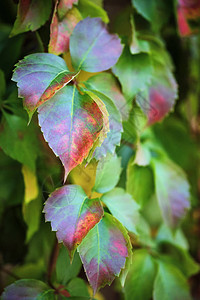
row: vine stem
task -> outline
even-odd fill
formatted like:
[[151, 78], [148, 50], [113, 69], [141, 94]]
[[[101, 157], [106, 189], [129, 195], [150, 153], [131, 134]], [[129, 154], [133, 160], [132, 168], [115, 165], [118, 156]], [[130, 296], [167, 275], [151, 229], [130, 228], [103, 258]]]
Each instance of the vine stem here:
[[59, 245], [57, 241], [57, 239], [56, 239], [51, 253], [48, 266], [47, 277], [47, 281], [50, 287], [51, 287], [55, 290], [57, 291], [57, 288], [53, 285], [51, 280], [52, 274], [55, 268], [58, 255], [59, 251]]

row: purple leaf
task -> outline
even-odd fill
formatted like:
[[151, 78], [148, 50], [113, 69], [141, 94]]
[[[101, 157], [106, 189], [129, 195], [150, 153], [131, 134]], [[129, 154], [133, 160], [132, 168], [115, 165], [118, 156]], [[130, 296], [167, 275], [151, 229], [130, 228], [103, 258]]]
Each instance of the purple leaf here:
[[2, 300], [27, 300], [43, 299], [43, 292], [47, 298], [47, 292], [48, 294], [48, 298], [49, 300], [53, 300], [54, 299], [53, 292], [49, 290], [49, 287], [44, 283], [38, 280], [32, 279], [23, 279], [17, 281], [10, 285], [5, 288], [5, 290], [2, 295]]
[[100, 18], [90, 18], [88, 17], [77, 24], [71, 36], [70, 41], [70, 51], [72, 60], [72, 64], [75, 70], [84, 70], [90, 72], [97, 72], [109, 69], [116, 63], [121, 54], [123, 48], [120, 42], [120, 39], [115, 35], [109, 33], [105, 25]]
[[39, 116], [39, 122], [45, 138], [54, 152], [59, 157], [63, 164], [65, 169], [65, 181], [68, 174], [72, 169], [83, 161], [88, 155], [94, 143], [97, 139], [103, 127], [103, 116], [97, 104], [87, 95], [83, 95], [79, 93], [75, 86], [66, 86], [58, 92], [48, 101], [38, 108]]
[[72, 258], [75, 250], [82, 240], [93, 227], [99, 222], [103, 215], [103, 209], [101, 204], [98, 199], [89, 199], [81, 187], [77, 185], [68, 185], [60, 188], [53, 192], [50, 196], [46, 202], [44, 207], [45, 217], [46, 221], [51, 221], [52, 230], [57, 232], [56, 234], [59, 242], [63, 242], [67, 248], [69, 252], [71, 258]]
[[99, 288], [103, 287], [107, 284], [111, 284], [115, 277], [115, 276], [119, 276], [121, 270], [125, 265], [126, 259], [129, 253], [129, 249], [131, 248], [130, 240], [126, 230], [121, 223], [110, 214], [105, 213], [105, 215], [102, 219], [88, 234], [82, 242], [78, 249], [86, 274], [95, 294]]
[[12, 79], [12, 80], [16, 82], [19, 89], [18, 93], [19, 97], [24, 98], [24, 105], [30, 117], [31, 117], [36, 108], [48, 100], [60, 89], [72, 80], [78, 73], [73, 73], [68, 70], [65, 61], [61, 58], [53, 54], [41, 53], [36, 54], [32, 54], [27, 56], [22, 60], [17, 63]]
[[154, 173], [155, 181], [156, 194], [158, 201], [164, 220], [169, 227], [174, 228], [178, 225], [180, 221], [185, 216], [188, 209], [190, 205], [189, 200], [190, 196], [189, 191], [189, 185], [185, 175], [182, 169], [170, 160], [169, 159], [161, 160], [153, 158], [152, 161]]

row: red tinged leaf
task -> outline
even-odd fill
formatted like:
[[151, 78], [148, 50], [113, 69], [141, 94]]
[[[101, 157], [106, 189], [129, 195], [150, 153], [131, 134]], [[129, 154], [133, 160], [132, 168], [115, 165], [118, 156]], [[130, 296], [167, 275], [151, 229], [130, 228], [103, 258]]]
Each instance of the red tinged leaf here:
[[115, 276], [119, 276], [122, 268], [124, 268], [126, 260], [129, 254], [131, 247], [130, 240], [126, 230], [120, 222], [111, 215], [105, 212], [105, 215], [99, 223], [90, 231], [82, 242], [78, 249], [86, 274], [95, 294], [99, 289], [107, 284], [111, 284], [115, 277]]
[[150, 87], [146, 91], [142, 92], [137, 95], [136, 100], [138, 104], [148, 119], [148, 125], [152, 125], [156, 122], [161, 121], [172, 109], [175, 103], [175, 99], [177, 98], [177, 85], [172, 73], [166, 67], [162, 67], [158, 65], [154, 74]]
[[60, 0], [58, 6], [58, 13], [59, 19], [61, 19], [66, 15], [67, 11], [71, 9], [73, 6], [73, 4], [77, 4], [78, 2], [78, 0]]
[[189, 36], [195, 33], [199, 32], [199, 28], [197, 26], [195, 27], [190, 24], [190, 21], [195, 21], [200, 20], [200, 1], [198, 0], [178, 0], [177, 11], [177, 20], [178, 24], [179, 32], [181, 36]]
[[18, 96], [24, 99], [24, 104], [25, 108], [31, 117], [37, 107], [38, 107], [46, 101], [50, 99], [58, 90], [62, 88], [72, 80], [77, 74], [69, 71], [64, 60], [56, 55], [44, 53], [40, 53], [27, 56], [22, 60], [17, 63], [12, 79], [12, 80], [16, 82], [19, 89]]
[[156, 194], [158, 201], [163, 217], [163, 218], [167, 225], [173, 229], [177, 227], [182, 219], [185, 217], [186, 213], [190, 206], [190, 201], [189, 184], [185, 175], [185, 174], [181, 168], [170, 160], [168, 159], [162, 159], [164, 160], [153, 158], [152, 163], [154, 174], [155, 186]]
[[51, 5], [52, 5], [51, 1], [47, 0], [20, 0], [18, 5], [17, 18], [14, 24], [14, 26], [10, 35], [11, 36], [17, 35], [17, 34], [29, 31], [34, 31], [38, 29], [40, 27], [45, 24], [49, 17], [51, 12]]
[[[74, 28], [76, 25], [82, 18], [79, 12], [76, 8], [72, 8], [72, 9], [68, 11], [69, 4], [68, 1], [61, 1], [58, 6], [58, 1], [56, 2], [50, 29], [50, 37], [49, 48], [49, 52], [54, 54], [59, 55], [62, 53], [67, 52], [69, 49], [69, 40]], [[59, 6], [62, 5], [61, 11], [63, 15], [63, 11], [66, 12], [62, 17], [61, 19], [59, 16]]]
[[57, 156], [61, 159], [65, 169], [65, 180], [70, 171], [84, 160], [88, 155], [90, 150], [97, 139], [103, 127], [103, 116], [97, 104], [87, 95], [83, 95], [79, 93], [75, 86], [65, 86], [48, 101], [38, 108], [39, 116], [39, 123], [45, 138], [49, 145]]
[[89, 199], [81, 187], [77, 185], [68, 185], [60, 188], [53, 192], [48, 199], [45, 204], [44, 210], [45, 214], [45, 220], [51, 222], [52, 230], [57, 232], [56, 234], [59, 242], [63, 242], [67, 248], [69, 252], [71, 258], [73, 258], [74, 251], [83, 239], [92, 228], [99, 222], [103, 215], [103, 209], [101, 204], [98, 199]]

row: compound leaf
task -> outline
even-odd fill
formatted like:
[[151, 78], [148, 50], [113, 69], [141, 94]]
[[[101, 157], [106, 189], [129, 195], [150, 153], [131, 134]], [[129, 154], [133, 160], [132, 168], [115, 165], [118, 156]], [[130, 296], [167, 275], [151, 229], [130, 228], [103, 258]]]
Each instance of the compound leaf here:
[[50, 196], [46, 202], [44, 207], [45, 217], [46, 221], [51, 221], [52, 230], [57, 232], [57, 237], [59, 242], [63, 242], [67, 248], [72, 259], [75, 250], [82, 240], [93, 227], [99, 222], [103, 215], [103, 209], [99, 200], [97, 199], [89, 199], [81, 187], [76, 185], [68, 185], [60, 188], [53, 192]]
[[72, 64], [75, 70], [84, 70], [90, 72], [96, 72], [106, 70], [112, 67], [117, 61], [121, 54], [122, 50], [122, 46], [119, 38], [115, 35], [109, 33], [105, 25], [100, 18], [90, 18], [88, 17], [77, 24], [71, 36], [70, 41], [70, 49]]
[[126, 230], [121, 223], [110, 214], [105, 213], [105, 215], [102, 219], [88, 234], [82, 242], [78, 249], [86, 274], [95, 294], [99, 288], [103, 287], [107, 284], [111, 284], [115, 276], [119, 276], [121, 269], [125, 267], [126, 258], [129, 254], [129, 250], [131, 247], [130, 240]]

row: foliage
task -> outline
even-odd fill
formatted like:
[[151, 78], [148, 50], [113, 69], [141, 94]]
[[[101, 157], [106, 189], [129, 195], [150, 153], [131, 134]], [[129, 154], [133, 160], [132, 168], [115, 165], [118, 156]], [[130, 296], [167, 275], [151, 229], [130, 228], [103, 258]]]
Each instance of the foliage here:
[[[152, 0], [117, 1], [116, 7], [108, 0], [55, 0], [29, 0], [25, 1], [19, 0], [18, 6], [10, 1], [2, 6], [0, 28], [0, 144], [1, 188], [0, 192], [1, 248], [2, 300], [38, 299], [76, 299], [187, 300], [199, 298], [199, 242], [197, 238], [199, 231], [199, 161], [200, 132], [199, 117], [200, 41], [199, 29], [200, 13], [199, 1], [176, 0], [172, 1]], [[5, 16], [4, 10], [8, 10], [9, 20]]]

